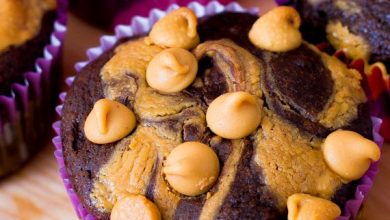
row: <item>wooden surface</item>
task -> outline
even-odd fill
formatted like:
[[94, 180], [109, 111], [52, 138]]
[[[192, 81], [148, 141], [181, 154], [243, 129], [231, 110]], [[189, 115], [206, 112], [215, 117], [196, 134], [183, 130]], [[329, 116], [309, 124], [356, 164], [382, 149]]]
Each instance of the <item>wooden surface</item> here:
[[[53, 155], [53, 147], [48, 140], [42, 152], [35, 157], [25, 168], [9, 178], [0, 182], [0, 220], [11, 220], [15, 219], [28, 220], [33, 219], [52, 220], [69, 220], [78, 219], [75, 215], [58, 174], [58, 168]], [[376, 178], [374, 186], [371, 191], [365, 204], [363, 219], [372, 220], [383, 220], [390, 219], [390, 186], [390, 144], [386, 144], [383, 149], [380, 164], [380, 172]], [[80, 61], [85, 59], [85, 49], [98, 45], [98, 38], [103, 32], [87, 25], [70, 15], [69, 26], [69, 30], [65, 44], [64, 67], [64, 71], [65, 75], [73, 75], [73, 66], [76, 61]], [[262, 10], [265, 11], [273, 6], [270, 0], [261, 1]], [[253, 0], [241, 1], [244, 6], [254, 6]]]

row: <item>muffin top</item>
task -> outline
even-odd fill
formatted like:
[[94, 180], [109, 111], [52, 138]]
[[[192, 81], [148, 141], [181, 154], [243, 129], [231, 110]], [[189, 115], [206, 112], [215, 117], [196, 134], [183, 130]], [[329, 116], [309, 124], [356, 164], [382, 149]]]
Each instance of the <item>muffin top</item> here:
[[28, 40], [34, 37], [39, 31], [43, 15], [48, 11], [56, 9], [56, 0], [0, 0], [0, 13], [2, 18], [0, 21], [0, 52], [5, 50], [11, 46], [18, 46], [24, 43]]
[[[371, 124], [366, 107], [366, 97], [360, 85], [361, 75], [355, 70], [349, 69], [337, 59], [322, 52], [302, 40], [298, 31], [299, 17], [293, 9], [283, 7], [270, 12], [279, 15], [260, 18], [251, 14], [227, 12], [197, 20], [193, 13], [184, 7], [174, 11], [154, 25], [150, 35], [121, 40], [111, 49], [83, 68], [77, 76], [65, 100], [61, 128], [66, 168], [76, 192], [88, 210], [100, 219], [117, 218], [124, 216], [145, 215], [155, 219], [278, 219], [292, 215], [310, 219], [310, 213], [325, 214], [331, 219], [337, 217], [346, 201], [353, 196], [358, 179], [367, 168], [367, 161], [378, 160], [379, 150], [368, 140], [371, 136]], [[353, 152], [339, 150], [345, 146], [334, 145], [334, 137], [345, 139], [348, 146], [364, 139], [365, 152], [355, 157]], [[275, 45], [273, 36], [293, 32], [294, 39], [283, 38], [283, 45]], [[259, 36], [254, 28], [263, 28], [272, 25], [276, 30], [270, 29], [266, 36]], [[143, 208], [144, 213], [139, 213], [126, 204], [131, 203]], [[348, 163], [351, 159], [341, 158], [346, 152], [353, 158], [354, 168]], [[121, 122], [134, 120], [128, 110], [135, 114], [137, 125]], [[352, 134], [331, 135], [340, 130], [349, 130]], [[106, 142], [95, 141], [96, 134]], [[337, 158], [334, 164], [325, 158]], [[344, 175], [353, 169], [356, 175]], [[95, 128], [92, 134], [85, 128]], [[110, 128], [114, 128], [114, 140]]]

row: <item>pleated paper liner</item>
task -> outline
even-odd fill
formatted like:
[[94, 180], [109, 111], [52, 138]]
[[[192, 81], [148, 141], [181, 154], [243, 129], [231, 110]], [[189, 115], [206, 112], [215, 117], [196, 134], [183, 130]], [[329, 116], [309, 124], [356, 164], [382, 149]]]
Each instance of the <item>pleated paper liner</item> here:
[[[137, 16], [133, 18], [130, 25], [120, 25], [116, 27], [114, 36], [103, 36], [100, 41], [101, 45], [97, 47], [87, 50], [88, 61], [78, 63], [74, 66], [77, 72], [108, 50], [120, 39], [122, 38], [140, 35], [147, 33], [155, 22], [170, 11], [179, 7], [178, 5], [174, 4], [169, 7], [166, 11], [155, 9], [151, 10], [148, 17], [141, 17]], [[63, 155], [63, 148], [61, 140], [61, 121], [58, 121], [53, 124], [54, 129], [57, 134], [57, 136], [53, 138], [53, 142], [56, 149], [55, 153], [60, 169], [60, 174], [76, 212], [79, 218], [88, 220], [95, 219], [95, 217], [89, 213], [80, 201], [72, 186], [66, 171]], [[369, 169], [363, 177], [361, 178], [360, 183], [356, 188], [355, 197], [350, 199], [345, 205], [342, 216], [338, 219], [343, 220], [355, 218], [369, 190], [371, 189], [374, 177], [378, 171], [377, 163], [372, 163]], [[258, 9], [244, 9], [237, 3], [231, 3], [225, 6], [224, 6], [217, 2], [211, 2], [204, 6], [196, 2], [192, 2], [187, 6], [193, 10], [198, 17], [220, 13], [225, 11], [246, 12], [254, 14], [258, 14]], [[383, 143], [383, 139], [378, 132], [382, 120], [376, 117], [372, 117], [373, 129], [373, 136], [376, 143], [381, 147]], [[75, 78], [76, 77], [69, 77], [66, 81], [67, 85], [71, 86]], [[56, 109], [57, 113], [61, 116], [63, 106], [59, 105]], [[66, 92], [64, 92], [59, 95], [62, 102], [63, 102], [66, 96]]]
[[67, 0], [58, 0], [57, 13], [57, 17], [54, 23], [53, 31], [51, 34], [50, 41], [43, 49], [43, 57], [31, 58], [35, 60], [35, 70], [24, 73], [24, 78], [22, 83], [15, 83], [11, 85], [11, 91], [0, 95], [0, 178], [11, 173], [27, 161], [39, 148], [39, 142], [49, 129], [50, 122], [47, 115], [51, 113], [58, 93], [54, 92], [59, 86], [59, 67], [62, 50], [62, 46], [66, 29], [66, 25], [67, 17], [66, 13], [67, 7]]
[[[100, 28], [107, 30], [113, 30], [118, 25], [122, 24], [126, 24], [130, 21], [132, 17], [137, 16], [147, 16], [151, 8], [155, 8], [163, 10], [173, 3], [177, 4], [180, 6], [184, 6], [191, 2], [190, 0], [81, 0], [70, 0], [70, 7], [73, 13], [88, 22]], [[197, 0], [200, 4], [204, 5], [212, 1], [217, 1], [215, 0]], [[226, 5], [234, 0], [218, 0], [219, 3]]]

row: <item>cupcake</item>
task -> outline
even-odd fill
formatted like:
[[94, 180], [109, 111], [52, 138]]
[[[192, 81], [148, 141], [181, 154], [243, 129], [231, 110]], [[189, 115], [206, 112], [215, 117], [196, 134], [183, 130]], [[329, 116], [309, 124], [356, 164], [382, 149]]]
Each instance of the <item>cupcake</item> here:
[[378, 0], [325, 0], [321, 1], [299, 0], [293, 0], [289, 1], [281, 0], [277, 0], [278, 3], [283, 4], [294, 5], [299, 12], [303, 20], [301, 29], [305, 39], [313, 43], [320, 43], [328, 41], [335, 51], [343, 51], [349, 60], [363, 59], [365, 63], [364, 71], [368, 80], [370, 91], [369, 98], [375, 107], [372, 111], [373, 114], [383, 119], [384, 121], [381, 131], [386, 140], [390, 140], [390, 111], [389, 107], [390, 101], [390, 79], [388, 72], [390, 65], [390, 36], [389, 32], [390, 28], [389, 14], [390, 8], [390, 2]]
[[[127, 24], [130, 19], [134, 16], [148, 16], [149, 10], [152, 8], [158, 8], [163, 10], [167, 8], [170, 4], [175, 3], [183, 6], [191, 2], [187, 0], [178, 0], [174, 1], [166, 0], [101, 0], [85, 0], [81, 1], [75, 0], [70, 0], [70, 6], [73, 12], [79, 17], [83, 19], [89, 23], [101, 28], [108, 30], [113, 30], [116, 25], [121, 24]], [[211, 1], [210, 0], [199, 0], [198, 3], [205, 4]], [[220, 3], [225, 4], [231, 2], [231, 0], [219, 0]]]
[[29, 0], [25, 1], [3, 0], [0, 4], [0, 12], [2, 16], [0, 23], [0, 137], [0, 177], [8, 174], [18, 168], [33, 154], [37, 151], [41, 143], [42, 135], [47, 132], [49, 123], [47, 116], [55, 101], [55, 94], [53, 89], [57, 89], [59, 77], [58, 72], [58, 57], [60, 53], [61, 43], [65, 29], [64, 25], [65, 19], [64, 13], [65, 1], [46, 0], [42, 1]]
[[[300, 1], [296, 1], [297, 9], [300, 13], [304, 22], [303, 29], [308, 30], [307, 35], [318, 40], [322, 40], [325, 35], [335, 49], [343, 49], [348, 55], [354, 59], [360, 58], [364, 58], [372, 63], [379, 61], [385, 63], [388, 68], [390, 64], [390, 49], [389, 44], [390, 38], [388, 30], [390, 29], [390, 23], [387, 18], [390, 10], [390, 2], [377, 0], [355, 0], [351, 1], [341, 0], [309, 1], [305, 0]], [[317, 33], [315, 36], [311, 33]]]
[[365, 195], [369, 186], [366, 179], [371, 179], [376, 166], [370, 167], [371, 162], [379, 160], [381, 139], [377, 132], [380, 121], [370, 119], [366, 94], [361, 85], [362, 75], [356, 70], [350, 69], [334, 56], [329, 56], [303, 40], [298, 29], [300, 21], [298, 13], [291, 7], [275, 8], [260, 18], [234, 3], [225, 7], [213, 2], [205, 7], [195, 4], [169, 11], [151, 27], [146, 19], [133, 20], [132, 28], [119, 26], [116, 37], [102, 37], [103, 46], [89, 51], [91, 61], [77, 65], [79, 70], [77, 76], [69, 80], [71, 86], [67, 94], [63, 94], [64, 104], [58, 108], [63, 118], [53, 125], [59, 135], [53, 140], [57, 148], [56, 155], [62, 169], [61, 173], [79, 215], [83, 219], [265, 219], [312, 219], [319, 216], [329, 219], [355, 217], [362, 201], [361, 195]]

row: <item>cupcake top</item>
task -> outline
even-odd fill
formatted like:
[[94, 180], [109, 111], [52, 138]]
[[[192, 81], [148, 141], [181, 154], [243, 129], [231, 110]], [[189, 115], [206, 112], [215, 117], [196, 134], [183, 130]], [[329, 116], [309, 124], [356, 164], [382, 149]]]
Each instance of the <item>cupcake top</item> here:
[[390, 25], [389, 15], [390, 9], [390, 2], [383, 0], [321, 0], [317, 1], [311, 0], [297, 0], [297, 8], [301, 15], [304, 21], [304, 30], [307, 29], [307, 35], [308, 39], [315, 38], [323, 39], [319, 35], [325, 36], [336, 49], [344, 49], [345, 52], [354, 59], [361, 58], [374, 62], [379, 61], [385, 62], [387, 66], [390, 65], [390, 33], [389, 35]]
[[[360, 85], [361, 75], [356, 71], [348, 68], [336, 58], [323, 53], [301, 39], [298, 29], [299, 18], [296, 11], [288, 7], [282, 7], [271, 11], [264, 19], [245, 13], [224, 13], [195, 20], [188, 8], [181, 8], [174, 11], [156, 23], [152, 30], [153, 36], [141, 36], [129, 39], [124, 39], [80, 71], [65, 100], [61, 131], [65, 162], [72, 183], [85, 206], [100, 219], [118, 219], [134, 212], [124, 209], [126, 202], [133, 201], [145, 208], [145, 213], [152, 219], [253, 219], [258, 218], [271, 219], [282, 218], [297, 219], [302, 218], [311, 219], [317, 216], [326, 216], [330, 219], [339, 215], [344, 204], [354, 193], [356, 181], [366, 171], [368, 162], [379, 160], [379, 148], [371, 140], [371, 125], [366, 106], [366, 97]], [[127, 130], [125, 137], [100, 144], [87, 136], [86, 130], [87, 118], [98, 117], [96, 106], [101, 98], [121, 103], [134, 113], [137, 123], [133, 131]], [[282, 38], [282, 45], [276, 45], [275, 37], [284, 31], [293, 33], [294, 39]], [[364, 150], [357, 154], [353, 154], [355, 143], [362, 141]], [[335, 137], [352, 146], [340, 151]], [[180, 34], [162, 42], [155, 36], [167, 34]], [[108, 132], [100, 129], [99, 125], [87, 127], [101, 133]], [[123, 131], [125, 125], [114, 119], [119, 131]], [[261, 36], [263, 27], [272, 27], [265, 36]], [[354, 155], [350, 164], [344, 154]], [[351, 170], [357, 175], [348, 176], [343, 173]]]
[[5, 50], [11, 46], [18, 46], [24, 43], [34, 37], [39, 31], [43, 15], [48, 11], [56, 9], [56, 0], [0, 0], [0, 13], [2, 18], [0, 21], [0, 52]]
[[24, 77], [24, 73], [28, 71], [33, 71], [35, 67], [35, 62], [39, 57], [43, 56], [43, 48], [50, 42], [50, 38], [54, 28], [54, 23], [57, 18], [56, 10], [57, 4], [57, 0], [0, 0], [0, 13], [2, 16], [0, 23], [0, 94], [9, 95], [12, 87], [13, 83], [23, 83]]

